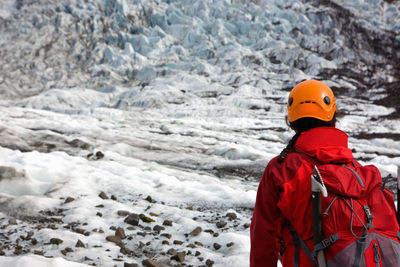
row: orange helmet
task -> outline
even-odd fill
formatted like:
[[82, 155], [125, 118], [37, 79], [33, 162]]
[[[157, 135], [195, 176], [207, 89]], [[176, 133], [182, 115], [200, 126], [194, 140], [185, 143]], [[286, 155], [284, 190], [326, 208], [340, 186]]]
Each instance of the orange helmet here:
[[313, 80], [308, 80], [300, 83], [293, 88], [289, 95], [287, 107], [288, 113], [288, 121], [291, 122], [295, 121], [300, 118], [309, 117], [316, 118], [324, 121], [328, 121], [332, 120], [337, 110], [334, 95], [330, 87], [324, 83], [319, 81]]

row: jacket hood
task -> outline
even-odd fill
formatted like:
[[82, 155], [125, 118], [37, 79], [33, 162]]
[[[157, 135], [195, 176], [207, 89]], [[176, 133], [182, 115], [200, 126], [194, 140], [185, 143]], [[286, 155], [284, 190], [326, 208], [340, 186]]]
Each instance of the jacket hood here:
[[351, 151], [348, 147], [348, 138], [347, 134], [340, 130], [336, 128], [332, 127], [318, 127], [302, 133], [295, 144], [294, 149], [317, 159], [323, 163], [347, 163], [353, 160], [353, 156]]

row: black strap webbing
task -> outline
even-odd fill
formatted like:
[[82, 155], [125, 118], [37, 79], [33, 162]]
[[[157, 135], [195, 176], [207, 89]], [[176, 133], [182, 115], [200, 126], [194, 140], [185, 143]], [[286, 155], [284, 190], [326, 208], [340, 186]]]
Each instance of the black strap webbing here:
[[337, 233], [323, 240], [319, 243], [314, 246], [314, 254], [319, 251], [322, 250], [323, 250], [328, 247], [332, 244], [336, 242], [339, 238], [339, 234]]
[[290, 223], [288, 223], [288, 225], [289, 229], [292, 234], [295, 247], [294, 263], [294, 267], [298, 267], [299, 265], [299, 248], [301, 247], [307, 256], [312, 262], [314, 266], [318, 266], [318, 265], [315, 258], [315, 254], [310, 251], [310, 250], [301, 238], [294, 229]]

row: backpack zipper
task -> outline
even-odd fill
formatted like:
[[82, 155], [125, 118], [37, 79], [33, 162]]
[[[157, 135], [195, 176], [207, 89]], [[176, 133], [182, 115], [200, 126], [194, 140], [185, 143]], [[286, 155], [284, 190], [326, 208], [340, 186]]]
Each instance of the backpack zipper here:
[[374, 256], [374, 260], [376, 264], [377, 267], [380, 267], [380, 257], [378, 245], [375, 243], [373, 243]]

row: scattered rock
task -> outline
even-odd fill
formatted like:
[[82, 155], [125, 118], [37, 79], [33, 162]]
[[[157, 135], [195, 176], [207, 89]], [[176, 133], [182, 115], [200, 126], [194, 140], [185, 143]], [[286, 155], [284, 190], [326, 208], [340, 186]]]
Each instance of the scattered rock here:
[[135, 226], [139, 225], [140, 218], [138, 214], [131, 213], [124, 221], [125, 223]]
[[17, 220], [13, 218], [11, 219], [9, 219], [8, 224], [11, 225], [18, 225]]
[[58, 245], [64, 242], [62, 241], [64, 240], [62, 240], [58, 238], [51, 238], [50, 240], [50, 244], [53, 244]]
[[159, 236], [165, 237], [169, 239], [173, 238], [172, 237], [172, 235], [168, 233], [164, 233]]
[[219, 235], [219, 233], [215, 233], [214, 232], [213, 237], [218, 237]]
[[125, 255], [128, 255], [132, 253], [132, 251], [124, 246], [122, 248], [121, 246], [120, 253], [121, 253]]
[[75, 246], [76, 247], [80, 247], [84, 248], [85, 247], [84, 243], [80, 240], [78, 240]]
[[153, 228], [153, 231], [157, 232], [158, 233], [159, 233], [164, 230], [165, 230], [165, 227], [159, 225], [155, 225]]
[[226, 246], [228, 247], [232, 247], [234, 244], [234, 242], [229, 242], [231, 243], [227, 243]]
[[64, 204], [70, 203], [71, 202], [75, 200], [75, 198], [71, 197], [67, 197], [65, 201], [64, 200]]
[[169, 241], [167, 240], [163, 240], [162, 243], [162, 245], [170, 245]]
[[221, 245], [217, 243], [214, 243], [213, 246], [215, 250], [217, 250], [221, 248]]
[[[44, 252], [39, 250], [35, 250], [33, 253], [36, 255], [40, 255], [43, 256], [44, 254]], [[3, 255], [0, 254], [2, 257]]]
[[173, 224], [174, 223], [170, 220], [164, 220], [163, 225], [166, 226], [172, 226]]
[[126, 237], [125, 232], [123, 228], [119, 228], [115, 231], [115, 235], [119, 237], [121, 238], [119, 239], [125, 239]]
[[95, 152], [97, 153], [89, 153], [86, 157], [89, 159], [94, 160], [98, 160], [103, 158], [104, 156], [104, 154], [100, 151]]
[[97, 216], [102, 217], [103, 216], [101, 212], [97, 212], [96, 215]]
[[146, 223], [156, 222], [151, 218], [146, 216], [147, 215], [141, 214], [139, 216], [142, 221]]
[[250, 226], [250, 224], [248, 223], [246, 223], [243, 225], [245, 229], [249, 228]]
[[175, 240], [174, 239], [173, 244], [177, 245], [181, 245], [185, 242], [179, 240]]
[[98, 208], [104, 208], [104, 205], [102, 204], [100, 204], [94, 207]]
[[124, 265], [124, 267], [138, 267], [138, 264], [134, 263], [129, 263], [125, 262]]
[[109, 198], [105, 192], [101, 192], [99, 195], [100, 198], [105, 199], [109, 199]]
[[214, 263], [215, 262], [209, 259], [207, 259], [206, 264], [207, 266], [211, 267]]
[[147, 259], [142, 261], [143, 266], [148, 267], [163, 267], [163, 265], [155, 261], [150, 259]]
[[118, 216], [125, 217], [131, 214], [130, 213], [129, 211], [122, 210], [118, 210], [117, 212]]
[[226, 226], [227, 224], [228, 223], [224, 221], [220, 221], [216, 223], [216, 225], [218, 228], [222, 228]]
[[227, 217], [231, 220], [233, 220], [237, 219], [237, 214], [233, 212], [229, 212], [231, 213], [228, 213], [224, 216]]
[[177, 253], [178, 252], [174, 249], [172, 248], [168, 250], [167, 253], [167, 254], [172, 255], [176, 255]]
[[183, 262], [185, 258], [186, 255], [185, 252], [179, 252], [177, 253], [171, 257], [171, 260], [175, 260], [179, 262]]
[[152, 197], [151, 196], [147, 196], [145, 200], [151, 203], [154, 203]]
[[117, 197], [115, 195], [111, 195], [111, 199], [115, 201], [117, 200]]
[[191, 249], [196, 248], [196, 245], [192, 243], [188, 244], [190, 245], [187, 245], [188, 248], [193, 248]]
[[195, 254], [196, 257], [200, 256], [202, 254], [198, 251], [196, 251]]
[[191, 231], [189, 235], [193, 236], [197, 236], [198, 235], [202, 232], [202, 228], [200, 227], [196, 227], [192, 232]]
[[124, 247], [124, 245], [120, 237], [118, 236], [107, 236], [106, 239], [108, 241], [114, 243], [118, 246], [120, 247]]
[[35, 245], [39, 242], [34, 238], [32, 238], [31, 243], [33, 245]]
[[202, 247], [203, 247], [203, 244], [201, 242], [197, 241], [195, 241], [195, 245]]

